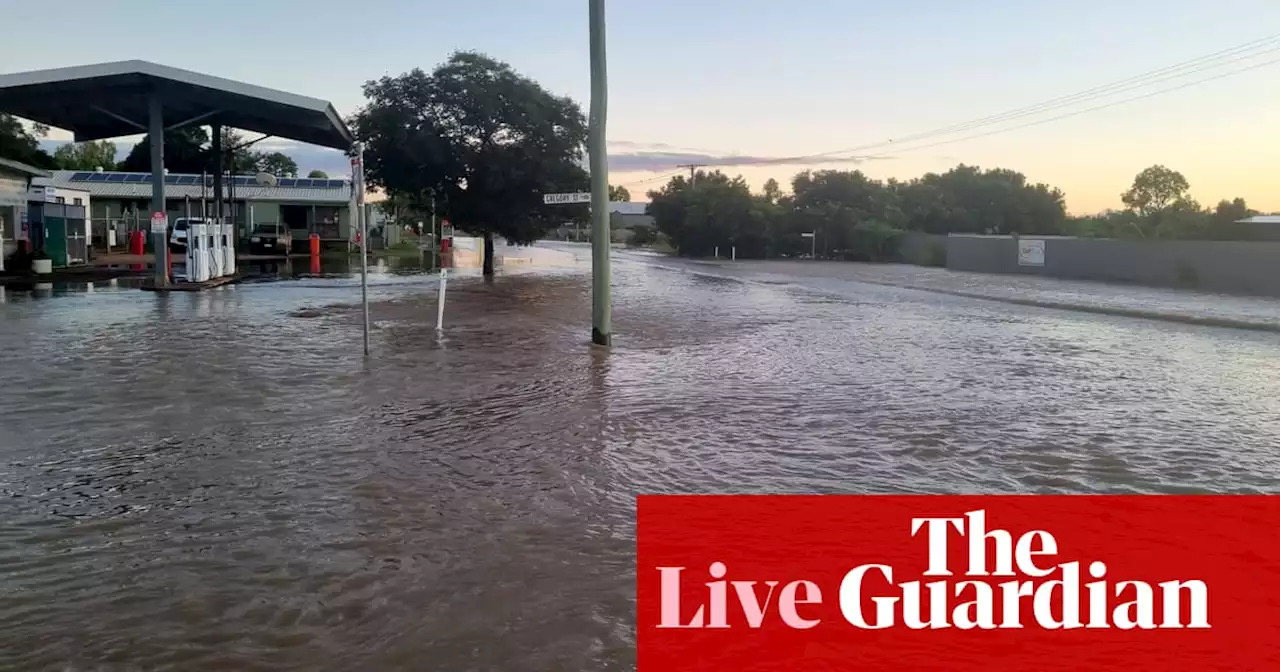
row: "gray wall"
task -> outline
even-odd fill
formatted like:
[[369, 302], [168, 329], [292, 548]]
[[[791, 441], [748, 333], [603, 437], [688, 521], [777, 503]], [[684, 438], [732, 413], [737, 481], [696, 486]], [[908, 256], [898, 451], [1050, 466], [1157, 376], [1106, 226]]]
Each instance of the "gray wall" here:
[[948, 236], [941, 234], [930, 234], [913, 231], [909, 231], [903, 237], [898, 248], [896, 261], [911, 264], [937, 266], [945, 265], [945, 255], [948, 243]]
[[1026, 274], [1075, 279], [1132, 283], [1155, 286], [1183, 287], [1216, 292], [1280, 296], [1280, 242], [1198, 241], [1157, 241], [1025, 236], [1022, 240], [1045, 240], [1044, 266], [1023, 266], [1018, 264], [1017, 244], [1012, 237], [953, 234], [947, 238], [947, 269], [963, 271]]

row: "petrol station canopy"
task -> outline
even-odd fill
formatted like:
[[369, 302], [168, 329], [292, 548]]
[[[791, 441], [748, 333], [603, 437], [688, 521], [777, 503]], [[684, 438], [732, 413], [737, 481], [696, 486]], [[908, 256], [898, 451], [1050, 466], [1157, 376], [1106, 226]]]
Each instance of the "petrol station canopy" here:
[[169, 129], [192, 125], [220, 125], [347, 151], [354, 138], [330, 102], [139, 60], [116, 62], [0, 75], [0, 111], [73, 132], [77, 142], [148, 133], [149, 102], [158, 98], [162, 107], [164, 126]]

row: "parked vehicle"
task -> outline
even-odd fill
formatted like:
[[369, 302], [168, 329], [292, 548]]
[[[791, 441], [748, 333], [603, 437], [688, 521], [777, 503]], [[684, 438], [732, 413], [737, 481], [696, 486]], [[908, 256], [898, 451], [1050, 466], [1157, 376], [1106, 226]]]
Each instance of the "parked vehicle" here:
[[170, 228], [169, 247], [172, 252], [185, 252], [187, 245], [187, 234], [190, 223], [201, 223], [203, 220], [196, 218], [191, 219], [185, 218], [178, 218]]
[[283, 224], [277, 223], [257, 224], [249, 236], [249, 253], [280, 254], [290, 255], [292, 246], [292, 235], [289, 229]]

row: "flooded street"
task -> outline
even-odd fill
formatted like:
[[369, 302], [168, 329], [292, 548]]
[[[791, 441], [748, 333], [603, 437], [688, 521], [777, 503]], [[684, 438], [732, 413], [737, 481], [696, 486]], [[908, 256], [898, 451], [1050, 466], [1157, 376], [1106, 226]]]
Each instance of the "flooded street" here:
[[[590, 348], [590, 248], [563, 245], [507, 265], [491, 284], [467, 269], [450, 282], [444, 335], [435, 332], [435, 277], [387, 267], [372, 274], [373, 358], [361, 357], [358, 280], [345, 273], [243, 284], [205, 293], [159, 296], [116, 285], [0, 295], [0, 669], [623, 670], [633, 666], [634, 496], [640, 493], [1280, 492], [1280, 334], [1034, 308], [877, 284], [906, 281], [990, 292], [1056, 292], [1095, 302], [1151, 305], [1154, 290], [986, 276], [939, 275], [934, 269], [752, 262], [726, 267], [617, 251], [614, 262], [614, 349], [607, 353]], [[1169, 293], [1162, 307], [1280, 320], [1276, 302]]]

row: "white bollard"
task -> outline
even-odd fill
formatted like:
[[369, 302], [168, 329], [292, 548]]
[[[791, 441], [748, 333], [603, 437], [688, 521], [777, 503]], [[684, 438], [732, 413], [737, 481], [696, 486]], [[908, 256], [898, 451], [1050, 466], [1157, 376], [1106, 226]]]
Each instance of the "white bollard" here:
[[446, 289], [446, 269], [440, 268], [440, 278], [438, 296], [438, 302], [437, 323], [436, 327], [437, 331], [443, 330], [443, 323]]
[[717, 245], [714, 249], [714, 259], [717, 260], [719, 259], [718, 249], [719, 249]]
[[731, 261], [736, 261], [736, 246], [731, 247]]

